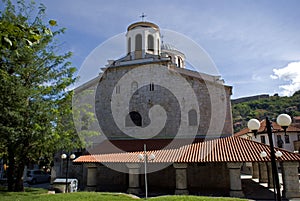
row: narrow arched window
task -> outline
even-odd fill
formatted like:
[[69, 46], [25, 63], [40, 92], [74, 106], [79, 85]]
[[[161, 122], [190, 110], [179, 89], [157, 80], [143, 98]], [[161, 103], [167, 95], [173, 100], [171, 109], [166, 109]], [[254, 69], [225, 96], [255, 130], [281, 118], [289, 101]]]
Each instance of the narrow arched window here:
[[148, 50], [153, 51], [154, 51], [154, 39], [152, 35], [148, 35]]
[[154, 83], [152, 81], [149, 86], [150, 91], [154, 91]]
[[178, 59], [177, 63], [178, 61], [178, 67], [182, 67], [182, 60], [179, 56], [177, 59]]
[[188, 120], [189, 126], [196, 126], [197, 124], [197, 113], [195, 109], [191, 109], [188, 113]]
[[131, 38], [129, 36], [128, 43], [128, 47], [127, 45], [128, 49], [128, 53], [132, 52], [131, 51]]
[[159, 52], [160, 48], [160, 42], [158, 38], [157, 42], [157, 46], [158, 54], [160, 54], [160, 50]]
[[120, 85], [117, 85], [116, 88], [116, 94], [120, 94]]
[[132, 94], [136, 92], [138, 88], [138, 83], [135, 81], [131, 83], [131, 92]]
[[141, 51], [142, 49], [142, 35], [141, 34], [137, 34], [135, 37], [135, 50], [137, 51]]

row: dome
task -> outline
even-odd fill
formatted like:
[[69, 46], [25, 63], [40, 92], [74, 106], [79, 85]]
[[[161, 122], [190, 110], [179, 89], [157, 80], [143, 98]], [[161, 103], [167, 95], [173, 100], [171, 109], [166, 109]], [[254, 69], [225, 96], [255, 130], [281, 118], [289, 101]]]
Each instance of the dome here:
[[176, 51], [180, 52], [176, 47], [170, 44], [164, 43], [163, 45], [162, 43], [161, 49], [163, 50]]
[[146, 28], [152, 28], [156, 30], [160, 30], [159, 29], [158, 25], [155, 24], [150, 22], [138, 22], [134, 23], [128, 26], [127, 31], [129, 31], [139, 27]]
[[130, 58], [133, 59], [141, 59], [145, 58], [146, 54], [155, 55], [160, 55], [161, 49], [160, 44], [161, 44], [159, 27], [155, 24], [150, 22], [138, 22], [131, 24], [127, 29], [126, 37], [127, 41], [127, 54], [130, 54]]
[[161, 46], [161, 48], [162, 52], [167, 54], [170, 58], [172, 63], [176, 64], [178, 66], [176, 67], [185, 68], [185, 55], [175, 47], [173, 45], [164, 43]]
[[161, 49], [163, 53], [164, 52], [171, 54], [169, 53], [180, 56], [184, 58], [185, 56], [183, 53], [174, 46], [172, 44], [164, 43], [161, 45]]

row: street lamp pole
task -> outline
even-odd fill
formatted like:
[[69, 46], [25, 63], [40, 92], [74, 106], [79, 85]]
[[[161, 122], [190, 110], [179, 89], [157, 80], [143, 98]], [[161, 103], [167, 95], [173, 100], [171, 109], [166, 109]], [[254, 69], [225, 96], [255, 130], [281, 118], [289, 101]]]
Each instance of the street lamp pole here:
[[144, 161], [144, 170], [145, 178], [144, 176], [145, 180], [145, 199], [149, 198], [148, 197], [148, 189], [147, 174], [147, 164], [148, 160], [152, 160], [151, 161], [155, 159], [155, 155], [154, 154], [150, 154], [149, 156], [147, 155], [146, 144], [144, 144], [144, 152], [145, 153], [141, 154], [138, 155], [138, 159], [142, 161], [143, 159]]
[[144, 144], [144, 171], [145, 175], [144, 173], [145, 177], [145, 196], [146, 200], [148, 196], [148, 189], [147, 174], [147, 163], [148, 157], [146, 151], [146, 144]]
[[275, 200], [277, 196], [277, 201], [281, 201], [282, 200], [281, 197], [280, 185], [279, 183], [278, 170], [277, 165], [275, 160], [276, 158], [275, 153], [273, 140], [272, 135], [272, 129], [271, 124], [267, 116], [266, 118], [266, 122], [267, 132], [269, 140], [270, 146], [271, 162], [273, 177], [275, 181], [274, 190], [275, 196], [276, 194]]
[[68, 173], [69, 159], [71, 160], [75, 159], [76, 155], [75, 157], [75, 154], [68, 155], [66, 154], [62, 154], [61, 157], [64, 161], [65, 158], [67, 163], [66, 166], [66, 178], [65, 189], [65, 193], [68, 193]]
[[[275, 153], [274, 145], [273, 141], [272, 132], [272, 128], [271, 123], [268, 118], [267, 116], [266, 119], [266, 127], [269, 140], [271, 161], [273, 179], [274, 187], [274, 196], [275, 200], [280, 201], [282, 200], [281, 195], [279, 180], [277, 164], [276, 163], [276, 156], [277, 154], [279, 158], [282, 154], [281, 152]], [[277, 118], [277, 122], [284, 130], [286, 136], [286, 131], [287, 127], [291, 124], [291, 119], [289, 115], [285, 114], [280, 114]], [[256, 119], [250, 119], [248, 123], [248, 128], [254, 132], [255, 138], [260, 126], [260, 122]], [[264, 157], [266, 156], [266, 152], [260, 156]]]

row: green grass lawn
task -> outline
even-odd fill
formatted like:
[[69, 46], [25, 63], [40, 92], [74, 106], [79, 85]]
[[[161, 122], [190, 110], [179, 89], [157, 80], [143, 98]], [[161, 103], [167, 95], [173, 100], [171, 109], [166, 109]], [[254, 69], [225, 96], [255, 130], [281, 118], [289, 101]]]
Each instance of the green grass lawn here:
[[[3, 190], [0, 190], [0, 200], [3, 201], [130, 201], [145, 200], [143, 199], [135, 198], [125, 194], [117, 193], [108, 193], [86, 192], [80, 192], [64, 194], [47, 194], [47, 190], [41, 189], [31, 188], [27, 188], [25, 192], [16, 193], [14, 192], [7, 192]], [[241, 201], [244, 199], [228, 198], [202, 197], [197, 196], [161, 196], [157, 197], [150, 198], [147, 200], [154, 201], [232, 201]]]

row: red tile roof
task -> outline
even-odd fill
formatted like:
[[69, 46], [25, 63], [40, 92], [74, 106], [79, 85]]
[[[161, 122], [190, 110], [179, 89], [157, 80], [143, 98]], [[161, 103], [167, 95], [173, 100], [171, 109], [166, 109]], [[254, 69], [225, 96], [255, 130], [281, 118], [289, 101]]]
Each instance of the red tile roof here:
[[148, 145], [147, 146], [147, 150], [158, 150], [165, 149], [163, 148], [167, 147], [170, 149], [174, 149], [179, 148], [185, 145], [197, 142], [201, 142], [205, 140], [202, 138], [197, 138], [193, 140], [189, 139], [146, 139], [118, 140], [105, 140], [103, 141], [91, 150], [90, 148], [89, 151], [92, 154], [118, 153], [121, 152], [131, 152], [140, 151], [144, 149], [144, 144]]
[[[260, 123], [260, 127], [258, 131], [258, 134], [265, 133], [267, 133], [266, 125], [266, 121], [264, 120], [263, 119]], [[279, 126], [276, 122], [272, 122], [273, 131], [274, 133], [279, 132], [283, 132], [283, 130], [280, 125]], [[247, 128], [245, 128], [240, 131], [234, 134], [234, 136], [240, 136], [244, 135], [248, 133], [251, 133], [251, 130]], [[290, 125], [287, 129], [286, 131], [289, 132], [300, 132], [300, 128], [298, 128], [292, 125]]]
[[[160, 150], [155, 150], [147, 151], [147, 155], [153, 153], [157, 157], [151, 162], [158, 163], [167, 163], [171, 162], [186, 163], [194, 163], [217, 162], [249, 162], [270, 161], [270, 147], [267, 145], [238, 137], [231, 137], [223, 138], [186, 145], [176, 149]], [[138, 151], [134, 152], [115, 153], [105, 154], [84, 155], [78, 158], [73, 162], [77, 163], [86, 163], [90, 162], [101, 163], [135, 163], [140, 162], [137, 156], [143, 151]], [[300, 161], [300, 155], [281, 149], [275, 148], [276, 150], [280, 150], [283, 154], [280, 160], [285, 161]], [[259, 154], [263, 151], [267, 152], [268, 156], [265, 158], [261, 158]]]

